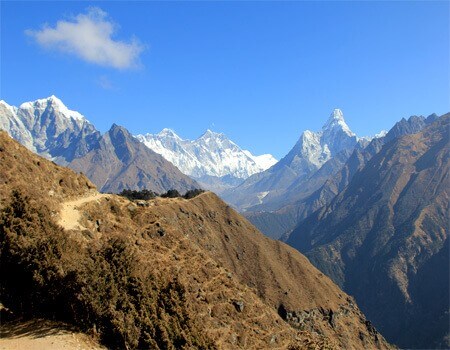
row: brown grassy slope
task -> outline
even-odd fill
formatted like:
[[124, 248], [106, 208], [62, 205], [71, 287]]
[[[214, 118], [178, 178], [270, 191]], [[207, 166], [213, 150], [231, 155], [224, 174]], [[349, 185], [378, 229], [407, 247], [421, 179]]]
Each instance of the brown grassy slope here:
[[[69, 256], [75, 265], [85, 257], [83, 250], [101, 245], [111, 237], [120, 236], [137, 251], [137, 261], [135, 267], [141, 276], [152, 275], [163, 285], [175, 279], [186, 289], [185, 310], [188, 316], [217, 347], [227, 349], [287, 348], [290, 344], [303, 348], [384, 348], [388, 346], [380, 335], [370, 326], [354, 304], [327, 278], [323, 276], [300, 254], [281, 243], [267, 239], [245, 220], [213, 194], [205, 193], [192, 200], [176, 199], [157, 199], [147, 202], [148, 207], [136, 205], [123, 198], [115, 196], [88, 203], [80, 208], [83, 231], [72, 230], [70, 236], [79, 236], [86, 244]], [[55, 205], [60, 201], [75, 195], [85, 195], [92, 187], [84, 178], [32, 154], [4, 135], [0, 134], [2, 154], [0, 191], [2, 202], [12, 188], [17, 187], [34, 198]], [[281, 319], [277, 312], [277, 308], [293, 327]], [[62, 174], [64, 180], [59, 184]]]
[[[331, 348], [333, 342], [325, 337], [295, 330], [282, 320], [273, 308], [269, 307], [249, 288], [230, 276], [224, 268], [187, 239], [176, 235], [154, 236], [142, 233], [132, 218], [137, 207], [125, 199], [118, 197], [104, 197], [96, 202], [89, 203], [94, 212], [81, 211], [85, 222], [84, 226], [92, 229], [81, 232], [75, 229], [68, 233], [66, 240], [60, 244], [62, 248], [58, 250], [62, 260], [56, 263], [57, 270], [64, 274], [64, 270], [82, 271], [89, 267], [87, 251], [98, 251], [110, 238], [120, 236], [138, 252], [137, 261], [133, 268], [138, 276], [149, 276], [159, 285], [166, 285], [175, 280], [186, 289], [186, 300], [182, 302], [182, 309], [175, 310], [186, 312], [194, 325], [189, 336], [212, 340], [216, 347], [225, 349], [246, 348], [287, 348], [290, 344], [303, 348]], [[38, 206], [42, 204], [54, 207], [77, 195], [85, 196], [92, 194], [92, 186], [85, 178], [34, 155], [2, 133], [0, 137], [1, 163], [1, 175], [0, 192], [3, 206], [7, 203], [12, 189], [19, 189]], [[171, 315], [170, 306], [173, 296], [169, 294], [159, 302], [167, 312], [163, 317], [170, 330]], [[84, 291], [81, 297], [93, 305], [107, 304], [109, 300], [103, 300], [96, 304], [96, 296], [89, 297]], [[102, 276], [97, 276], [87, 285], [98, 291], [102, 291], [102, 286], [99, 282]], [[171, 338], [178, 334], [175, 328], [166, 337]], [[59, 233], [55, 233], [54, 239], [58, 239]], [[31, 235], [29, 244], [33, 244]], [[55, 263], [48, 259], [50, 265]], [[79, 278], [86, 278], [81, 274]], [[67, 252], [64, 247], [70, 248]]]
[[[238, 348], [249, 349], [277, 348], [284, 349], [293, 344], [301, 348], [334, 348], [339, 344], [335, 339], [305, 331], [295, 330], [280, 318], [275, 309], [263, 302], [253, 289], [244, 284], [222, 264], [214, 259], [202, 248], [196, 244], [175, 225], [167, 224], [177, 212], [172, 212], [171, 204], [190, 201], [175, 199], [157, 199], [150, 202], [151, 207], [139, 207], [125, 199], [118, 197], [92, 202], [85, 206], [85, 215], [83, 225], [89, 229], [94, 240], [102, 239], [113, 232], [122, 233], [131, 239], [138, 248], [142, 267], [163, 281], [175, 278], [186, 288], [189, 313], [202, 327], [202, 331], [221, 349], [234, 349]], [[146, 225], [138, 224], [145, 216]], [[102, 223], [96, 228], [95, 224], [98, 219]], [[171, 213], [166, 217], [167, 209]]]
[[0, 207], [4, 206], [4, 199], [10, 196], [11, 189], [15, 188], [26, 189], [28, 195], [35, 199], [43, 200], [49, 203], [55, 203], [68, 198], [84, 195], [96, 188], [84, 175], [78, 174], [67, 168], [59, 166], [34, 154], [14, 140], [4, 131], [0, 131]]
[[[350, 298], [332, 282], [309, 263], [305, 257], [283, 243], [270, 240], [256, 230], [251, 224], [212, 193], [205, 193], [191, 200], [158, 198], [148, 202], [149, 207], [138, 207], [122, 199], [114, 206], [120, 208], [120, 215], [108, 217], [104, 232], [111, 230], [108, 226], [113, 222], [119, 227], [133, 228], [141, 246], [150, 245], [143, 250], [152, 254], [146, 259], [159, 269], [164, 268], [169, 275], [187, 273], [182, 278], [194, 293], [199, 288], [192, 301], [197, 314], [207, 316], [202, 322], [219, 334], [225, 331], [222, 327], [217, 328], [215, 317], [224, 313], [233, 315], [233, 302], [241, 300], [242, 291], [235, 296], [222, 289], [232, 282], [244, 287], [252, 297], [245, 298], [244, 305], [254, 304], [253, 297], [259, 296], [264, 302], [260, 314], [268, 304], [273, 318], [276, 310], [295, 328], [321, 335], [335, 346], [343, 348], [387, 348], [388, 344], [373, 328]], [[95, 228], [95, 222], [105, 215], [110, 205], [93, 203], [87, 208], [88, 215], [83, 223], [85, 227]], [[202, 272], [209, 262], [225, 269], [220, 273], [221, 278], [208, 289], [201, 282], [206, 282], [218, 272]], [[268, 323], [271, 318], [266, 314], [256, 323], [250, 320], [250, 328], [246, 328], [242, 334], [256, 334], [255, 325], [263, 320]], [[220, 305], [215, 305], [215, 297], [211, 298], [211, 293], [226, 296]], [[234, 323], [232, 333], [244, 325]], [[196, 307], [206, 307], [208, 314], [204, 314], [205, 310]]]

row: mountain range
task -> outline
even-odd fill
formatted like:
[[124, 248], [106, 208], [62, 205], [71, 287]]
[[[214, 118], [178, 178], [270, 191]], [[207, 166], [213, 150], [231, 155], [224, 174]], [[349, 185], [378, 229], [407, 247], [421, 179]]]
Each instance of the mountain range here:
[[132, 201], [116, 195], [98, 193], [92, 183], [83, 175], [57, 165], [32, 153], [12, 139], [4, 132], [0, 132], [0, 217], [2, 322], [8, 317], [40, 317], [67, 322], [78, 329], [95, 335], [97, 340], [113, 349], [163, 348], [244, 349], [280, 348], [303, 349], [365, 348], [378, 349], [393, 349], [362, 314], [354, 300], [314, 267], [299, 252], [283, 243], [269, 239], [260, 233], [246, 220], [210, 191], [188, 200], [181, 198], [157, 198], [147, 201]]
[[302, 133], [298, 141], [286, 156], [273, 166], [265, 171], [252, 176], [235, 188], [226, 191], [221, 195], [224, 199], [243, 212], [245, 216], [263, 232], [267, 235], [277, 239], [294, 228], [302, 214], [299, 210], [303, 202], [323, 185], [330, 177], [341, 169], [355, 149], [363, 149], [371, 140], [384, 136], [384, 131], [372, 138], [364, 137], [357, 137], [346, 124], [343, 113], [340, 109], [335, 109], [331, 114], [320, 131], [314, 132], [307, 130]]
[[[145, 188], [160, 192], [175, 189], [184, 192], [195, 187], [204, 187], [219, 192], [238, 184], [250, 176], [267, 168], [277, 161], [269, 154], [254, 157], [248, 150], [243, 150], [224, 135], [208, 130], [196, 141], [183, 140], [168, 128], [155, 135], [150, 134], [133, 136], [123, 127], [113, 126], [104, 136], [80, 113], [67, 108], [62, 101], [55, 96], [24, 103], [17, 107], [8, 105], [4, 100], [0, 101], [0, 129], [6, 130], [10, 135], [32, 151], [58, 163], [86, 173], [101, 190], [117, 192], [123, 189], [141, 189]], [[147, 149], [139, 145], [136, 140], [140, 141]]]
[[[355, 147], [359, 140], [346, 124], [341, 110], [335, 109], [320, 131], [314, 132], [307, 130], [302, 133], [299, 139], [290, 152], [277, 163], [265, 171], [250, 177], [240, 185], [223, 193], [223, 198], [240, 210], [250, 211], [261, 210], [272, 210], [285, 201], [286, 194], [292, 193], [292, 187], [300, 187], [316, 172], [331, 160], [335, 160], [338, 155], [347, 154]], [[334, 170], [330, 169], [325, 175], [325, 179]], [[306, 188], [303, 192], [312, 190]]]
[[342, 152], [325, 163], [320, 169], [309, 176], [306, 181], [299, 180], [296, 185], [290, 187], [283, 199], [271, 207], [264, 205], [255, 206], [247, 210], [244, 215], [263, 232], [272, 237], [286, 239], [297, 224], [318, 209], [327, 204], [348, 184], [354, 174], [363, 167], [368, 160], [381, 149], [384, 144], [400, 136], [417, 132], [437, 119], [437, 115], [433, 114], [427, 118], [420, 116], [412, 116], [408, 119], [403, 118], [398, 122], [387, 132], [383, 132], [372, 138], [360, 138], [353, 150]]
[[[114, 124], [103, 136], [79, 113], [68, 109], [58, 98], [52, 97], [25, 103], [16, 108], [0, 100], [0, 127], [33, 152], [84, 174], [103, 192], [119, 192], [123, 189], [149, 189], [159, 193], [172, 189], [182, 192], [199, 187], [214, 189], [231, 205], [226, 205], [210, 193], [195, 199], [195, 206], [169, 205], [162, 211], [168, 232], [176, 227], [177, 232], [185, 234], [204, 252], [238, 276], [240, 283], [257, 290], [256, 294], [294, 328], [316, 332], [342, 347], [382, 347], [386, 345], [358, 310], [350, 314], [365, 321], [366, 329], [356, 340], [352, 331], [335, 323], [349, 311], [353, 302], [341, 300], [332, 306], [326, 297], [309, 305], [297, 303], [323, 288], [331, 295], [343, 293], [323, 286], [304, 292], [305, 286], [296, 285], [290, 278], [301, 280], [317, 273], [321, 282], [322, 274], [310, 269], [300, 273], [307, 262], [298, 262], [286, 246], [261, 237], [253, 227], [231, 208], [239, 209], [246, 218], [267, 236], [284, 241], [307, 256], [314, 265], [348, 293], [354, 296], [364, 312], [391, 342], [407, 348], [448, 348], [449, 272], [448, 249], [449, 115], [414, 116], [399, 121], [390, 130], [371, 137], [357, 137], [346, 124], [342, 111], [335, 109], [319, 132], [304, 131], [290, 152], [278, 162], [270, 155], [255, 156], [239, 147], [224, 135], [209, 130], [196, 140], [183, 140], [171, 130], [165, 129], [159, 133], [133, 136], [125, 128]], [[77, 180], [58, 180], [63, 188], [86, 182], [78, 175]], [[337, 329], [352, 339], [350, 344], [329, 335]], [[126, 222], [138, 232], [147, 222]], [[53, 196], [60, 188], [54, 185], [49, 192]], [[326, 328], [318, 319], [326, 320]], [[93, 211], [85, 217], [95, 217]], [[160, 206], [159, 200], [150, 205]], [[86, 181], [87, 188], [94, 186]]]
[[[449, 164], [450, 114], [439, 117], [433, 115], [428, 118], [414, 117], [397, 123], [386, 136], [384, 140], [365, 152], [359, 152], [359, 163], [347, 164], [345, 172], [350, 175], [342, 188], [336, 187], [338, 193], [310, 216], [300, 222], [287, 239], [287, 243], [305, 253], [312, 263], [329, 276], [346, 291], [355, 297], [363, 310], [390, 341], [407, 348], [446, 348], [450, 346], [448, 335], [449, 327], [449, 220]], [[338, 175], [335, 180], [344, 178]]]
[[237, 145], [226, 137], [223, 133], [217, 133], [208, 129], [204, 134], [195, 140], [186, 140], [181, 138], [173, 131], [169, 129], [163, 129], [159, 134], [153, 134], [137, 135], [137, 139], [144, 143], [147, 147], [160, 154], [166, 159], [179, 168], [183, 173], [188, 175], [200, 182], [206, 188], [213, 190], [217, 193], [221, 193], [224, 189], [233, 187], [240, 183], [252, 175], [260, 172], [268, 168], [277, 162], [275, 158], [270, 154], [266, 154], [259, 156], [254, 156], [248, 150], [243, 150]]

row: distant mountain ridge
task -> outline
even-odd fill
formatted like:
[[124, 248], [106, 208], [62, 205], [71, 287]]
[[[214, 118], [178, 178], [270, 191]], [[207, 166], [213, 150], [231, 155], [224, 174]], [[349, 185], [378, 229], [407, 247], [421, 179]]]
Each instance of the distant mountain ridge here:
[[[330, 116], [320, 131], [314, 132], [307, 130], [303, 132], [297, 142], [288, 154], [277, 163], [262, 173], [253, 175], [236, 188], [226, 191], [223, 195], [224, 199], [239, 209], [246, 211], [272, 211], [278, 209], [286, 200], [286, 196], [295, 192], [292, 187], [300, 188], [301, 192], [309, 193], [318, 188], [326, 179], [330, 175], [340, 167], [358, 143], [367, 144], [367, 140], [358, 138], [350, 129], [344, 119], [343, 112], [339, 109], [334, 109]], [[335, 161], [339, 162], [329, 167], [325, 167], [326, 171], [322, 171], [319, 181], [310, 181], [312, 176], [326, 164], [331, 165]], [[314, 183], [313, 187], [304, 185], [308, 182]]]
[[137, 190], [145, 188], [160, 193], [175, 189], [183, 193], [191, 189], [202, 187], [198, 183], [179, 171], [176, 167], [159, 155], [146, 147], [137, 140], [124, 128], [114, 124], [108, 132], [103, 135], [81, 114], [66, 107], [61, 100], [54, 96], [21, 104], [18, 108], [9, 105], [4, 101], [0, 101], [0, 129], [7, 131], [10, 135], [32, 151], [61, 165], [68, 166], [77, 171], [85, 173], [89, 178], [101, 191], [112, 192], [119, 192], [124, 189], [130, 189]]
[[[75, 159], [82, 158], [95, 149], [104, 148], [107, 144], [99, 145], [103, 138], [100, 132], [81, 114], [66, 107], [60, 99], [53, 95], [47, 98], [23, 103], [18, 107], [12, 106], [4, 101], [0, 101], [0, 129], [6, 130], [10, 135], [31, 150], [62, 165], [70, 165]], [[264, 170], [276, 163], [276, 159], [270, 154], [254, 156], [247, 150], [243, 150], [223, 134], [208, 130], [195, 141], [183, 140], [170, 129], [164, 129], [158, 134], [137, 135], [136, 137], [151, 150], [161, 155], [187, 175], [196, 179], [201, 183], [196, 185], [220, 192], [224, 189], [238, 184], [251, 175]], [[87, 167], [86, 160], [74, 162], [78, 168], [82, 162]], [[103, 190], [104, 183], [96, 183]], [[133, 181], [129, 180], [124, 181], [131, 185]], [[114, 189], [122, 187], [113, 185]], [[135, 181], [142, 183], [141, 178]]]
[[[345, 188], [356, 172], [363, 168], [373, 155], [379, 152], [383, 145], [401, 136], [418, 132], [437, 119], [437, 114], [432, 114], [426, 118], [422, 116], [412, 116], [408, 119], [403, 118], [398, 122], [387, 132], [381, 133], [372, 138], [366, 138], [360, 139], [357, 145], [351, 152], [341, 153], [326, 163], [306, 181], [300, 181], [295, 185], [291, 186], [288, 192], [284, 197], [284, 204], [275, 210], [269, 211], [257, 210], [246, 212], [245, 216], [264, 233], [272, 237], [287, 240], [290, 233], [298, 223], [323, 206], [329, 204], [338, 193]], [[324, 184], [317, 187], [320, 182]], [[315, 191], [308, 191], [315, 188]]]
[[[229, 139], [222, 133], [217, 133], [208, 129], [205, 133], [195, 140], [188, 140], [180, 138], [173, 130], [167, 129], [163, 129], [159, 134], [153, 134], [137, 135], [136, 137], [148, 147], [157, 153], [161, 154], [164, 158], [176, 166], [185, 174], [205, 183], [205, 186], [214, 189], [218, 192], [221, 192], [222, 188], [233, 186], [254, 174], [265, 170], [277, 162], [275, 158], [270, 154], [266, 154], [259, 156], [255, 156], [246, 150], [242, 150], [239, 146]], [[218, 182], [214, 187], [213, 183], [214, 179]]]
[[41, 155], [51, 159], [60, 164], [66, 164], [76, 157], [82, 156], [91, 150], [99, 139], [101, 135], [89, 121], [84, 116], [77, 112], [69, 109], [57, 97], [53, 95], [47, 98], [21, 104], [18, 108], [13, 106], [8, 105], [4, 100], [0, 101], [0, 129], [6, 130], [10, 135], [31, 150]]

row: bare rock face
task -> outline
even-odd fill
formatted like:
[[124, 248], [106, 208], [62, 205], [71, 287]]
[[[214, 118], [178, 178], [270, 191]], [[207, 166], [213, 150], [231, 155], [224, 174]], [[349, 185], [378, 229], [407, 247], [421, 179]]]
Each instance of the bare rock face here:
[[47, 98], [24, 103], [18, 107], [10, 106], [5, 101], [0, 101], [0, 128], [6, 131], [13, 137], [29, 149], [44, 157], [49, 158], [61, 164], [66, 164], [76, 157], [82, 156], [91, 150], [96, 144], [101, 135], [95, 128], [84, 116], [77, 112], [70, 110], [56, 96], [51, 96]]
[[124, 128], [114, 124], [108, 132], [102, 136], [96, 147], [82, 157], [76, 158], [67, 165], [76, 171], [82, 172], [95, 183], [101, 191], [117, 193], [124, 189], [140, 190], [145, 188], [160, 193], [175, 189], [182, 193], [195, 188], [200, 188], [200, 185], [186, 175], [182, 174], [177, 168], [158, 154], [149, 149], [135, 138]]
[[[448, 347], [449, 271], [448, 239], [449, 181], [449, 130], [450, 114], [445, 114], [418, 133], [391, 139], [356, 172], [347, 185], [333, 200], [300, 223], [290, 236], [287, 243], [305, 253], [313, 264], [329, 276], [345, 290], [355, 297], [362, 309], [389, 340], [402, 347], [419, 348]], [[406, 125], [403, 120], [397, 129]]]

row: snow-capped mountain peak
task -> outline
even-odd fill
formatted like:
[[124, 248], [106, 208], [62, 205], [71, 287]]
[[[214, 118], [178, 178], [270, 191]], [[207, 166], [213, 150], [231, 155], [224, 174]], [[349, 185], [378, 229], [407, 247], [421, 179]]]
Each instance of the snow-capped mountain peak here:
[[254, 156], [251, 152], [247, 150], [243, 150], [243, 151], [247, 156], [255, 161], [255, 163], [261, 167], [261, 169], [267, 169], [274, 165], [278, 161], [270, 154], [263, 154], [259, 156]]
[[385, 130], [381, 130], [381, 131], [373, 136], [364, 136], [357, 139], [360, 140], [364, 140], [368, 142], [372, 141], [374, 139], [381, 138], [387, 135], [388, 132]]
[[78, 121], [84, 121], [85, 117], [77, 111], [70, 110], [61, 100], [54, 95], [48, 97], [43, 99], [38, 99], [34, 101], [31, 101], [23, 103], [19, 106], [19, 109], [28, 110], [38, 110], [43, 111], [47, 109], [47, 108], [51, 108], [56, 111], [60, 112], [63, 116], [74, 119]]
[[350, 129], [346, 123], [344, 117], [343, 111], [337, 108], [335, 109], [334, 109], [329, 118], [322, 128], [323, 132], [330, 131], [341, 130], [345, 133], [350, 136], [355, 136], [355, 135]]
[[305, 174], [311, 171], [311, 169], [318, 169], [327, 161], [343, 150], [350, 150], [356, 145], [357, 139], [356, 135], [353, 133], [345, 122], [343, 112], [339, 109], [334, 109], [321, 131], [314, 132], [309, 130], [304, 131], [294, 148], [280, 162], [280, 164], [288, 165], [299, 173]]
[[[60, 99], [53, 95], [46, 98], [28, 102], [22, 103], [19, 108], [9, 105], [4, 101], [0, 103], [0, 128], [5, 130], [14, 138], [31, 150], [45, 157], [49, 158], [62, 164], [71, 160], [75, 157], [87, 153], [95, 143], [99, 136], [98, 132], [95, 128], [84, 116], [77, 112], [68, 109]], [[84, 140], [78, 144], [72, 142], [77, 139]]]
[[163, 128], [157, 135], [158, 137], [163, 138], [173, 138], [182, 140], [181, 139], [177, 134], [176, 134], [174, 130], [167, 128]]
[[195, 178], [201, 178], [206, 176], [219, 177], [229, 176], [240, 179], [245, 179], [251, 175], [262, 171], [273, 165], [276, 160], [270, 155], [254, 156], [249, 152], [243, 150], [232, 141], [228, 139], [226, 135], [222, 133], [218, 133], [208, 129], [198, 138], [194, 140], [185, 140], [178, 137], [174, 132], [169, 129], [165, 129], [157, 134], [153, 134], [137, 135], [137, 138], [152, 150], [160, 154], [179, 168], [182, 172]]

